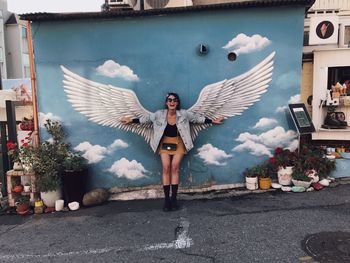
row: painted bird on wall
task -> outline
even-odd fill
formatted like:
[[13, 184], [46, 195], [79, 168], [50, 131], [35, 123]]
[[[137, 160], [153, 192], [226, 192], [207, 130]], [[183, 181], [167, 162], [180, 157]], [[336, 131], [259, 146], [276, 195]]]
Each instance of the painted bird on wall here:
[[[153, 133], [152, 124], [122, 124], [121, 118], [127, 116], [133, 118], [140, 118], [151, 113], [141, 105], [137, 96], [132, 90], [99, 83], [91, 81], [72, 72], [63, 66], [61, 66], [64, 76], [64, 89], [70, 102], [74, 109], [86, 116], [89, 120], [104, 126], [119, 128], [127, 131], [131, 131], [140, 135], [149, 143]], [[195, 104], [187, 110], [213, 120], [222, 117], [227, 118], [242, 114], [242, 112], [259, 100], [262, 94], [266, 92], [272, 76], [274, 52], [273, 52], [257, 65], [248, 71], [238, 76], [220, 81], [206, 86], [201, 91]], [[210, 126], [212, 124], [195, 124], [191, 123], [191, 136], [193, 141], [200, 131]]]

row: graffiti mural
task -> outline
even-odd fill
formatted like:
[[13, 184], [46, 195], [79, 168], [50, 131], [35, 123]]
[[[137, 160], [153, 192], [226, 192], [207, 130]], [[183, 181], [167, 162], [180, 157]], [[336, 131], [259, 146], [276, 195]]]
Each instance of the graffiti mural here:
[[225, 124], [207, 129], [208, 125], [192, 125], [191, 135], [195, 140], [193, 149], [186, 155], [182, 164], [180, 181], [183, 186], [196, 187], [211, 184], [229, 184], [243, 182], [243, 170], [271, 156], [275, 147], [297, 148], [297, 135], [286, 114], [287, 104], [299, 101], [303, 19], [303, 7], [286, 8], [242, 9], [211, 13], [204, 12], [156, 16], [87, 21], [34, 22], [33, 26], [38, 86], [38, 98], [41, 123], [48, 118], [61, 120], [68, 133], [70, 142], [88, 160], [92, 174], [91, 187], [125, 187], [161, 184], [161, 166], [158, 157], [148, 145], [152, 130], [150, 125], [123, 125], [120, 121], [122, 116], [139, 117], [164, 107], [164, 98], [169, 91], [180, 94], [182, 107], [210, 118], [225, 117]]

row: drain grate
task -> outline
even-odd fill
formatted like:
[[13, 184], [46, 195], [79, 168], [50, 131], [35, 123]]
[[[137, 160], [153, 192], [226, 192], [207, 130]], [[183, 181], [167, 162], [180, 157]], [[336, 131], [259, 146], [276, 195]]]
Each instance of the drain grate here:
[[322, 263], [341, 263], [350, 262], [350, 232], [338, 232], [322, 232], [315, 234], [307, 236], [302, 242], [302, 247], [306, 253], [312, 257], [316, 260]]

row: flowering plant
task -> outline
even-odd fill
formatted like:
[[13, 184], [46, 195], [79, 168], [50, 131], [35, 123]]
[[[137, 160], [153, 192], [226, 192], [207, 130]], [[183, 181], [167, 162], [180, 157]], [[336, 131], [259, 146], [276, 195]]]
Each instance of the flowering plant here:
[[32, 137], [31, 139], [32, 132], [31, 132], [27, 134], [29, 135], [28, 136], [21, 140], [21, 145], [19, 148], [18, 144], [10, 141], [7, 142], [8, 155], [10, 156], [12, 162], [15, 162], [22, 163], [23, 155], [26, 150], [25, 150], [30, 144], [32, 140]]
[[18, 143], [14, 143], [10, 141], [8, 142], [7, 143], [8, 154], [12, 161], [13, 162], [20, 162], [20, 156], [19, 158], [20, 152], [20, 150], [17, 144]]
[[282, 167], [284, 168], [288, 166], [294, 166], [297, 160], [297, 154], [294, 150], [293, 152], [288, 149], [284, 149], [280, 147], [276, 147], [274, 151], [274, 156], [269, 158], [268, 161], [268, 163], [273, 170], [277, 171], [280, 168], [278, 167]]
[[19, 125], [19, 128], [24, 131], [33, 131], [34, 129], [34, 121], [33, 117], [29, 118], [24, 117]]
[[296, 168], [303, 171], [306, 175], [310, 170], [315, 170], [317, 173], [319, 177], [324, 178], [328, 176], [335, 168], [335, 162], [326, 158], [325, 157], [323, 150], [318, 147], [310, 145], [303, 145], [301, 148], [300, 152], [299, 157], [296, 163]]

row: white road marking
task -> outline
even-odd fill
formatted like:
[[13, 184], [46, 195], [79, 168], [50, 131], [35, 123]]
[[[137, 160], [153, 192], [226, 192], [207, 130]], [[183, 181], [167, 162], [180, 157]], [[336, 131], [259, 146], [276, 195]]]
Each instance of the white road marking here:
[[142, 248], [136, 247], [108, 247], [100, 249], [90, 249], [86, 250], [65, 252], [61, 252], [42, 254], [24, 254], [6, 255], [0, 254], [0, 260], [12, 260], [34, 258], [47, 258], [58, 257], [75, 256], [79, 256], [97, 254], [102, 254], [107, 253], [113, 251], [124, 251], [128, 250], [145, 251], [149, 251], [163, 249], [183, 249], [191, 247], [193, 244], [193, 240], [189, 237], [188, 232], [190, 223], [186, 219], [182, 218], [181, 219], [179, 230], [177, 234], [177, 239], [172, 242], [168, 243], [160, 243], [151, 245], [147, 245], [140, 247]]

